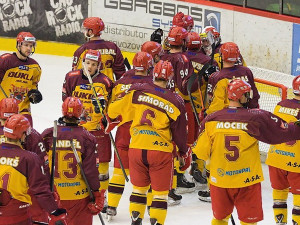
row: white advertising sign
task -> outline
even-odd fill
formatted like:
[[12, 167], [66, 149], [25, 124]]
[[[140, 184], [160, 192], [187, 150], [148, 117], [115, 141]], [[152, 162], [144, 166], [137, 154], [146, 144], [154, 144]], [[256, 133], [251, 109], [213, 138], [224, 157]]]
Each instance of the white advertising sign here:
[[175, 14], [180, 11], [193, 17], [195, 25], [193, 30], [200, 33], [203, 27], [209, 25], [213, 25], [219, 30], [222, 17], [220, 11], [200, 5], [182, 2], [178, 1], [166, 0], [157, 1], [153, 0], [92, 0], [91, 16], [98, 16], [102, 18], [106, 27], [103, 33], [103, 38], [114, 42], [123, 50], [133, 52], [139, 51], [141, 44], [150, 39], [152, 32], [158, 28], [163, 29], [165, 37], [168, 33], [169, 29], [172, 25], [172, 19]]

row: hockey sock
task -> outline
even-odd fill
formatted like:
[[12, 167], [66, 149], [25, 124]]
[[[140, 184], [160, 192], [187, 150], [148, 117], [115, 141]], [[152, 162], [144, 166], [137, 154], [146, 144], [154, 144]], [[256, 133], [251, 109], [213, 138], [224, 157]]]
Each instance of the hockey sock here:
[[292, 212], [292, 216], [293, 224], [297, 225], [300, 224], [300, 195], [294, 194], [293, 197], [293, 202], [294, 206]]
[[[113, 175], [111, 179], [110, 180], [108, 188], [108, 206], [114, 207], [118, 207], [118, 205], [123, 193], [125, 185], [125, 178], [123, 174], [121, 169], [117, 168], [114, 168]], [[125, 171], [127, 175], [129, 174], [129, 170], [127, 168]]]
[[257, 223], [247, 223], [240, 221], [241, 225], [257, 225]]
[[287, 201], [289, 190], [288, 188], [286, 189], [281, 190], [275, 189], [273, 189], [273, 206], [274, 218], [276, 223], [287, 223]]
[[212, 225], [228, 225], [228, 222], [231, 215], [227, 216], [225, 219], [219, 220], [214, 217], [213, 218], [211, 224]]
[[130, 214], [132, 217], [132, 212], [135, 211], [140, 213], [139, 216], [139, 218], [143, 219], [146, 207], [147, 199], [146, 194], [149, 188], [149, 186], [145, 187], [141, 187], [133, 186], [133, 191], [130, 197], [130, 204], [129, 208]]
[[147, 194], [147, 206], [149, 206], [150, 207], [152, 203], [153, 199], [153, 195], [151, 187], [150, 187]]
[[107, 162], [103, 163], [99, 163], [99, 167], [98, 168], [99, 173], [100, 189], [98, 190], [107, 190], [109, 182], [109, 163]]
[[152, 218], [156, 219], [158, 224], [162, 224], [163, 225], [165, 221], [167, 213], [167, 207], [168, 191], [163, 192], [155, 191], [153, 189], [153, 199], [150, 210], [150, 218]]

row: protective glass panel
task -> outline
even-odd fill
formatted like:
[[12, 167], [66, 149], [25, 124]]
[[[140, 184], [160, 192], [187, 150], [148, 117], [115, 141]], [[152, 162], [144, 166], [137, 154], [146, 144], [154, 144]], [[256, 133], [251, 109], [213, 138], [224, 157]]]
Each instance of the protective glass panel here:
[[279, 12], [279, 4], [280, 0], [248, 0], [247, 2], [247, 6], [245, 7], [249, 7], [257, 9], [265, 10], [273, 12]]
[[300, 17], [300, 1], [298, 0], [283, 0], [283, 14], [294, 16]]
[[238, 5], [242, 6], [243, 4], [243, 0], [213, 0], [213, 1], [225, 3], [231, 4]]

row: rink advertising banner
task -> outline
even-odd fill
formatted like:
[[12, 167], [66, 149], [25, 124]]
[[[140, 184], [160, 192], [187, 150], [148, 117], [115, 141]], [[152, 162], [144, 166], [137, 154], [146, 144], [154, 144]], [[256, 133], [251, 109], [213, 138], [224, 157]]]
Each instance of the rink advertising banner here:
[[292, 53], [292, 65], [291, 72], [292, 70], [292, 75], [296, 75], [294, 76], [300, 75], [300, 24], [293, 24], [293, 36]]
[[215, 26], [220, 31], [220, 27], [221, 13], [200, 5], [189, 3], [170, 0], [162, 0], [158, 1], [150, 0], [92, 0], [92, 9], [91, 16], [98, 16], [102, 18], [105, 24], [105, 29], [103, 33], [103, 38], [115, 42], [123, 51], [137, 52], [140, 48], [141, 44], [150, 39], [151, 34], [155, 29], [160, 28], [164, 30], [164, 36], [165, 38], [172, 24], [173, 16], [180, 11], [193, 17], [194, 21], [194, 31], [200, 33], [204, 26], [211, 25]]
[[81, 32], [81, 25], [83, 21], [88, 15], [88, 0], [0, 0], [0, 36], [9, 37], [15, 37], [21, 31], [29, 31], [39, 40], [45, 40], [75, 43], [83, 43], [84, 38]]

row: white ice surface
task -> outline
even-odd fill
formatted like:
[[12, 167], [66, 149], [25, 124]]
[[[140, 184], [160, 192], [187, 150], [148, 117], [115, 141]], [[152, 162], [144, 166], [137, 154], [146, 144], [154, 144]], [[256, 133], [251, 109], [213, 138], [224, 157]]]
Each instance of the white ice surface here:
[[[32, 112], [35, 129], [41, 132], [48, 127], [53, 126], [53, 121], [61, 115], [61, 106], [62, 102], [61, 97], [61, 90], [65, 75], [71, 68], [71, 57], [66, 57], [38, 54], [34, 54], [33, 57], [40, 65], [42, 69], [42, 73], [41, 80], [39, 84], [39, 89], [43, 95], [44, 100], [40, 103], [32, 106]], [[211, 205], [198, 200], [196, 192], [189, 194], [184, 194], [181, 205], [169, 207], [166, 222], [165, 224], [172, 225], [183, 225], [187, 224], [194, 225], [209, 225], [212, 217]], [[263, 165], [265, 180], [262, 184], [263, 205], [264, 211], [264, 220], [257, 224], [264, 225], [270, 225], [274, 224], [272, 206], [272, 190], [270, 186], [268, 171], [267, 166]], [[105, 220], [106, 224], [117, 225], [128, 225], [131, 223], [129, 215], [129, 196], [132, 188], [130, 184], [127, 184], [118, 209], [118, 214], [110, 224]], [[292, 225], [291, 218], [292, 197], [290, 194], [288, 203], [289, 209], [289, 225]], [[94, 224], [99, 225], [101, 224], [98, 217], [94, 216]], [[148, 215], [146, 215], [143, 224], [150, 224]], [[233, 213], [237, 225], [239, 224], [236, 212]], [[0, 55], [5, 52], [0, 51]], [[113, 171], [111, 167], [109, 171]]]

